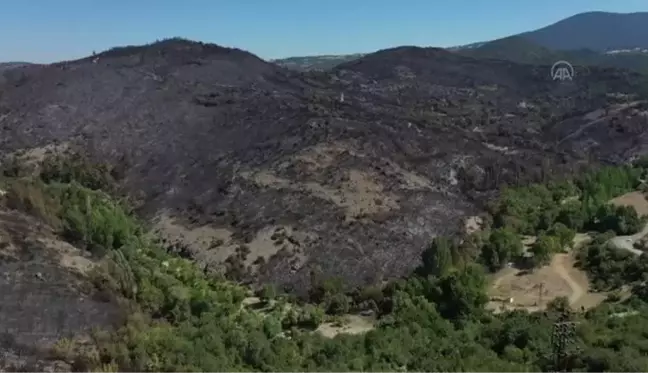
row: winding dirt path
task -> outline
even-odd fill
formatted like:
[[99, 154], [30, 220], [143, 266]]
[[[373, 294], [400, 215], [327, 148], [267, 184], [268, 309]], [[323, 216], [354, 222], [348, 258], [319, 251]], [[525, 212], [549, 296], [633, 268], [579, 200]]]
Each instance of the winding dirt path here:
[[[643, 193], [639, 191], [635, 191], [616, 197], [609, 202], [617, 206], [630, 206], [634, 208], [640, 216], [644, 216], [648, 215], [648, 201]], [[643, 251], [635, 248], [634, 244], [639, 241], [648, 234], [648, 224], [645, 224], [642, 230], [633, 235], [617, 236], [609, 240], [608, 243], [612, 244], [615, 248], [625, 250], [639, 256], [643, 254]], [[641, 183], [645, 183], [643, 179]]]
[[375, 324], [373, 318], [354, 315], [346, 315], [344, 318], [344, 324], [337, 326], [332, 323], [324, 323], [319, 326], [316, 331], [327, 338], [333, 338], [340, 334], [362, 334], [370, 331], [375, 328]]
[[638, 256], [642, 255], [643, 251], [634, 248], [634, 244], [648, 233], [648, 224], [646, 224], [643, 229], [639, 232], [633, 235], [622, 236], [618, 236], [611, 238], [608, 242], [618, 249], [622, 249], [630, 252]]
[[[635, 107], [644, 102], [645, 101], [635, 101], [633, 102], [617, 105], [614, 107], [609, 109], [608, 114], [606, 115], [597, 116], [597, 118], [590, 121], [582, 126], [572, 133], [566, 136], [557, 143], [559, 145], [567, 140], [580, 135], [586, 130], [596, 124], [604, 121], [626, 109]], [[603, 112], [599, 114], [604, 114]]]
[[569, 304], [572, 305], [578, 302], [587, 292], [578, 282], [571, 277], [567, 268], [572, 265], [565, 263], [569, 261], [569, 254], [556, 254], [553, 259], [551, 263], [551, 267], [569, 286], [572, 290], [572, 293], [569, 297]]

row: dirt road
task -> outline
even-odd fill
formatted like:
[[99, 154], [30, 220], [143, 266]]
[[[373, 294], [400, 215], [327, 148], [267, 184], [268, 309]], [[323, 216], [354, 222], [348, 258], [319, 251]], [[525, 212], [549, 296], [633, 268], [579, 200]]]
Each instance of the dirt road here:
[[[636, 101], [628, 103], [616, 105], [616, 106], [610, 109], [607, 115], [603, 115], [605, 111], [601, 112], [597, 112], [595, 116], [591, 114], [585, 118], [587, 119], [591, 119], [589, 122], [583, 125], [575, 131], [568, 135], [558, 142], [558, 145], [569, 139], [580, 135], [586, 130], [596, 124], [604, 121], [612, 116], [617, 114], [626, 109], [635, 107], [644, 102], [645, 101]], [[596, 117], [596, 119], [592, 118]]]
[[612, 238], [608, 242], [618, 249], [626, 250], [638, 256], [643, 254], [644, 252], [640, 250], [634, 248], [634, 243], [644, 237], [648, 232], [648, 224], [646, 224], [642, 230], [634, 235], [618, 236]]
[[[643, 193], [639, 191], [635, 191], [616, 197], [609, 202], [617, 206], [630, 206], [634, 208], [640, 216], [648, 216], [648, 201]], [[628, 251], [638, 256], [644, 253], [641, 251], [634, 248], [634, 244], [642, 238], [648, 233], [648, 224], [646, 224], [641, 231], [633, 235], [619, 236], [613, 238], [607, 243], [611, 243], [615, 248]]]
[[575, 280], [570, 276], [568, 268], [569, 268], [567, 263], [569, 259], [569, 254], [556, 254], [553, 259], [551, 263], [552, 268], [561, 278], [567, 282], [573, 293], [568, 297], [570, 306], [577, 303], [587, 291]]

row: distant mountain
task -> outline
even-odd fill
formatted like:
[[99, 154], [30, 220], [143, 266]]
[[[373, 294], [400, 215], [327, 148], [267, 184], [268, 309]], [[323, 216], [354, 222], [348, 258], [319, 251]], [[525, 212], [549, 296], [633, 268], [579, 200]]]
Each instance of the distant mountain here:
[[473, 43], [449, 49], [461, 54], [477, 58], [499, 59], [532, 64], [551, 64], [559, 60], [566, 60], [574, 64], [625, 68], [648, 73], [648, 12], [621, 14], [622, 13], [590, 12], [575, 15], [540, 29], [488, 42]]
[[[577, 64], [627, 68], [648, 73], [648, 12], [628, 13], [588, 12], [575, 15], [545, 27], [535, 30], [492, 41], [478, 42], [446, 49], [473, 57], [509, 60], [522, 63], [552, 63], [559, 59], [564, 59]], [[362, 53], [349, 55], [294, 57], [272, 61], [288, 68], [299, 70], [329, 69], [339, 64], [363, 57]]]
[[648, 48], [648, 12], [628, 13], [588, 12], [575, 15], [540, 29], [518, 35], [547, 48], [559, 50], [566, 50], [589, 49], [594, 51], [603, 52], [614, 50], [625, 50], [637, 48]]
[[589, 12], [575, 15], [540, 29], [488, 42], [474, 43], [450, 49], [472, 57], [504, 59], [525, 63], [547, 63], [561, 59], [580, 64], [627, 68], [648, 73], [648, 12], [621, 14], [623, 13]]
[[[545, 27], [539, 29], [518, 34], [511, 36], [521, 38], [543, 47], [554, 50], [581, 50], [586, 49], [602, 53], [609, 52], [648, 52], [648, 12], [628, 13], [589, 12], [577, 14]], [[485, 41], [449, 48], [455, 50], [475, 49], [495, 41]]]
[[354, 60], [364, 56], [364, 54], [358, 53], [357, 54], [339, 55], [304, 56], [291, 57], [287, 58], [273, 60], [271, 61], [281, 66], [295, 70], [305, 71], [316, 70], [328, 70], [342, 63]]
[[[559, 60], [567, 60], [573, 64], [623, 68], [648, 73], [648, 52], [640, 48], [621, 50], [614, 50], [603, 53], [587, 49], [571, 50], [553, 50], [542, 46], [520, 36], [512, 36], [490, 42], [474, 43], [467, 46], [448, 48], [448, 50], [462, 55], [475, 58], [496, 59], [528, 64], [552, 64]], [[272, 61], [277, 64], [290, 69], [299, 71], [328, 70], [344, 63], [356, 60], [364, 56], [363, 54], [349, 54], [351, 55], [294, 57]]]
[[452, 49], [454, 52], [476, 58], [485, 58], [492, 59], [509, 60], [522, 63], [539, 64], [551, 63], [559, 59], [563, 59], [564, 53], [551, 50], [517, 35], [485, 43], [473, 44], [469, 46]]
[[557, 61], [564, 60], [576, 65], [598, 66], [623, 68], [648, 73], [648, 53], [632, 50], [603, 53], [588, 49], [564, 50], [549, 49], [522, 36], [512, 36], [468, 48], [461, 48], [453, 51], [460, 54], [476, 58], [481, 58], [507, 60], [527, 64], [552, 64]]

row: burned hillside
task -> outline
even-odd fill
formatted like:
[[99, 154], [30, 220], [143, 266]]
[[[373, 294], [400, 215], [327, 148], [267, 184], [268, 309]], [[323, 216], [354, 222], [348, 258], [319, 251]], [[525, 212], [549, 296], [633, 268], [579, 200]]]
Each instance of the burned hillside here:
[[[289, 71], [240, 50], [175, 39], [140, 47], [119, 48], [80, 60], [45, 66], [26, 66], [5, 71], [0, 86], [0, 148], [5, 153], [57, 144], [78, 144], [98, 159], [123, 165], [122, 187], [142, 201], [141, 212], [162, 235], [179, 246], [187, 246], [197, 260], [211, 268], [224, 267], [233, 278], [275, 281], [302, 291], [315, 274], [344, 277], [351, 284], [368, 283], [407, 273], [418, 264], [420, 253], [434, 235], [460, 230], [464, 217], [479, 213], [484, 199], [501, 184], [541, 179], [609, 159], [609, 154], [622, 154], [627, 158], [642, 150], [636, 142], [645, 132], [640, 79], [628, 71], [588, 68], [572, 83], [553, 82], [549, 76], [550, 66], [521, 65], [508, 62], [472, 59], [436, 49], [405, 47], [382, 51], [342, 65], [329, 72], [303, 73]], [[603, 109], [593, 125], [589, 113]], [[612, 126], [633, 128], [627, 132], [611, 131]], [[584, 140], [601, 144], [583, 149]], [[631, 100], [634, 106], [620, 107], [624, 100]]]
[[96, 261], [84, 251], [60, 239], [48, 226], [23, 213], [8, 210], [5, 206], [6, 202], [3, 196], [0, 211], [0, 266], [2, 273], [0, 284], [3, 300], [0, 310], [0, 369], [14, 371], [18, 369], [35, 370], [70, 370], [70, 366], [53, 353], [63, 342], [75, 339], [89, 340], [94, 328], [109, 330], [123, 321], [125, 315], [118, 304], [104, 293], [97, 291], [92, 279]]

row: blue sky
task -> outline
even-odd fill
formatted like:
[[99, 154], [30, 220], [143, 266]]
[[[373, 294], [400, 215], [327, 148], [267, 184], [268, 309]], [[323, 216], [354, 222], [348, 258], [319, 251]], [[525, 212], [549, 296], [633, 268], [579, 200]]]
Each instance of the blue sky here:
[[3, 2], [0, 14], [0, 61], [50, 62], [77, 58], [115, 46], [141, 44], [168, 37], [178, 36], [245, 49], [264, 58], [277, 58], [295, 55], [338, 54], [373, 51], [399, 45], [412, 45], [445, 47], [492, 39], [542, 27], [577, 13], [596, 10], [623, 12], [648, 11], [648, 0], [390, 0], [114, 0], [19, 0]]

